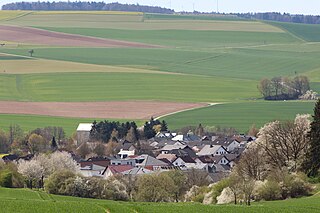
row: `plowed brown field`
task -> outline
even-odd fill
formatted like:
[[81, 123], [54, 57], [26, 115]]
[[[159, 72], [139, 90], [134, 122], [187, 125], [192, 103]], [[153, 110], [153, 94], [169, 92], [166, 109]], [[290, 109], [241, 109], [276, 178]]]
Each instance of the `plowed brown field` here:
[[84, 118], [98, 118], [121, 119], [148, 119], [152, 116], [155, 117], [179, 111], [207, 106], [207, 104], [199, 103], [182, 103], [168, 102], [146, 101], [123, 101], [101, 102], [26, 102], [4, 101], [0, 101], [0, 114], [19, 114], [42, 115], [67, 117]]
[[21, 43], [29, 44], [33, 44], [55, 46], [88, 47], [122, 47], [145, 48], [151, 48], [160, 47], [160, 46], [144, 44], [142, 43], [122, 41], [110, 39], [106, 39], [77, 35], [62, 33], [54, 32], [38, 29], [28, 27], [6, 26], [0, 26], [0, 41], [7, 41]]

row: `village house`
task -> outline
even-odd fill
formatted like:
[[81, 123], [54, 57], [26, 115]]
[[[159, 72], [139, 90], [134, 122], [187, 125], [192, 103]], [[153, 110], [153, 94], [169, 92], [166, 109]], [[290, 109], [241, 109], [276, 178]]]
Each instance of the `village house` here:
[[86, 161], [81, 161], [79, 162], [80, 168], [80, 172], [83, 176], [88, 177], [98, 176], [98, 177], [102, 176], [102, 174], [106, 167], [110, 165], [110, 159], [105, 157], [106, 158], [90, 158]]
[[175, 154], [177, 157], [182, 156], [189, 156], [193, 158], [197, 156], [195, 152], [187, 145], [184, 145], [180, 143], [177, 143], [173, 145], [167, 145], [162, 148], [161, 151], [162, 154]]
[[105, 169], [102, 173], [103, 178], [106, 179], [107, 179], [113, 176], [118, 175], [124, 175], [122, 174], [126, 171], [128, 171], [134, 168], [133, 166], [129, 165], [109, 165], [109, 166], [105, 168]]
[[175, 159], [172, 163], [174, 166], [178, 166], [182, 168], [194, 168], [196, 166], [196, 162], [189, 156], [188, 155], [186, 156], [181, 156]]
[[218, 145], [206, 145], [200, 150], [201, 151], [196, 154], [199, 156], [209, 156], [224, 155], [228, 153], [228, 152], [224, 146]]

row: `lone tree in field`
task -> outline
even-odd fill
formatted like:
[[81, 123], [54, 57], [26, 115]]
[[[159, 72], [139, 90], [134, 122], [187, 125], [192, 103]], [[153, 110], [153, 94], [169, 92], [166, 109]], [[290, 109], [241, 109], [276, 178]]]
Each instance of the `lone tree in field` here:
[[29, 50], [28, 52], [30, 55], [30, 57], [33, 57], [34, 51], [33, 49]]
[[306, 159], [303, 166], [308, 176], [316, 176], [319, 174], [320, 166], [320, 99], [318, 99], [314, 109], [313, 121], [311, 123], [311, 129], [309, 133], [310, 142], [310, 146], [306, 156]]

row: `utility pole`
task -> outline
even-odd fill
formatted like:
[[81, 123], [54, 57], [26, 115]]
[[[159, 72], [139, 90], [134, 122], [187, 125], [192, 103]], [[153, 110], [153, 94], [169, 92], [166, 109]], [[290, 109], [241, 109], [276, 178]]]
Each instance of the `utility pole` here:
[[219, 0], [217, 0], [217, 13], [219, 13]]

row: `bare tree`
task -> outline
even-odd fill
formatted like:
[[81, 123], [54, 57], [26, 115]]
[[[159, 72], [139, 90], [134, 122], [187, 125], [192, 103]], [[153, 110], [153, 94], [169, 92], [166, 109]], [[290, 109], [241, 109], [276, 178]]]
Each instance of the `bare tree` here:
[[234, 198], [234, 203], [236, 206], [238, 198], [238, 197], [241, 193], [241, 181], [242, 181], [240, 176], [233, 172], [229, 177], [229, 184], [228, 184], [231, 191], [232, 191]]
[[296, 76], [293, 80], [293, 85], [298, 94], [298, 95], [302, 95], [306, 93], [309, 89], [310, 91], [309, 79], [305, 76]]
[[30, 152], [33, 154], [41, 152], [44, 152], [48, 150], [49, 148], [49, 142], [44, 139], [41, 135], [33, 134], [31, 134], [28, 139], [28, 143]]
[[208, 176], [207, 172], [203, 170], [200, 170], [192, 168], [192, 169], [187, 172], [187, 184], [189, 188], [190, 188], [195, 185], [198, 186], [204, 186], [209, 184], [209, 180], [208, 182], [207, 177]]
[[267, 98], [265, 97], [270, 97], [272, 94], [272, 83], [269, 79], [265, 78], [261, 80], [259, 85], [258, 88], [261, 93], [263, 96], [263, 97]]
[[242, 155], [240, 160], [236, 166], [237, 167], [237, 171], [242, 174], [255, 180], [262, 180], [265, 178], [267, 169], [265, 161], [266, 162], [264, 157], [265, 153], [262, 147], [255, 144], [251, 144], [245, 151]]
[[97, 154], [98, 157], [101, 157], [105, 155], [106, 151], [106, 146], [101, 142], [97, 142], [94, 149], [93, 150], [94, 153]]
[[81, 144], [76, 151], [78, 155], [82, 157], [82, 158], [86, 158], [87, 155], [91, 153], [91, 151], [89, 147], [86, 142], [85, 142]]
[[280, 77], [275, 77], [271, 79], [272, 85], [274, 90], [274, 94], [277, 98], [278, 94], [279, 96], [283, 87], [282, 82], [282, 78]]

